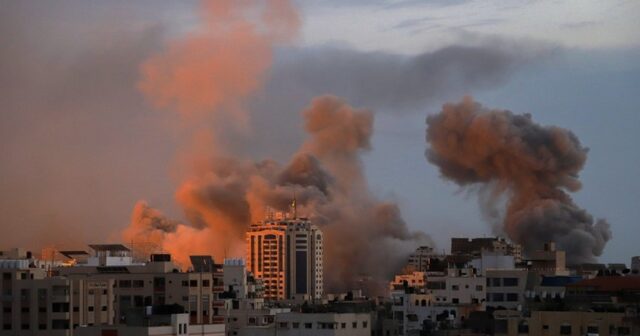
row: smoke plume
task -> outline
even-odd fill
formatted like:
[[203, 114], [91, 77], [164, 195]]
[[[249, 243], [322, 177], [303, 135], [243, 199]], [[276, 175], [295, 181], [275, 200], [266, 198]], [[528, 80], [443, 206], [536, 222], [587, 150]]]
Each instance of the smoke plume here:
[[153, 236], [148, 233], [162, 231], [161, 249], [171, 252], [179, 262], [186, 262], [189, 254], [210, 253], [217, 257], [228, 255], [242, 255], [244, 251], [244, 234], [251, 223], [264, 219], [267, 207], [286, 212], [295, 191], [300, 213], [308, 217], [325, 232], [326, 267], [332, 271], [327, 273], [327, 286], [331, 289], [345, 289], [355, 285], [357, 280], [367, 276], [382, 283], [401, 266], [406, 255], [419, 244], [432, 243], [425, 234], [409, 231], [396, 204], [377, 200], [368, 189], [360, 157], [370, 146], [369, 142], [372, 134], [373, 116], [371, 112], [352, 108], [339, 98], [326, 96], [314, 99], [308, 108], [303, 111], [308, 138], [287, 164], [282, 165], [272, 160], [254, 161], [217, 157], [209, 162], [209, 169], [188, 179], [177, 192], [178, 201], [184, 209], [191, 225], [179, 225], [176, 231], [168, 232], [157, 226], [166, 221], [158, 219], [132, 222], [132, 226], [145, 225], [144, 229], [131, 229], [127, 231]]
[[437, 166], [442, 176], [464, 187], [481, 186], [480, 198], [486, 213], [496, 214], [502, 197], [506, 197], [506, 208], [502, 219], [502, 231], [516, 242], [522, 244], [526, 253], [541, 248], [544, 242], [554, 241], [567, 252], [569, 263], [591, 262], [600, 255], [611, 235], [608, 223], [602, 219], [595, 220], [588, 212], [575, 204], [569, 194], [582, 188], [578, 176], [586, 160], [588, 151], [571, 131], [553, 126], [544, 126], [534, 123], [530, 115], [518, 115], [506, 110], [488, 110], [469, 97], [465, 97], [459, 104], [444, 104], [441, 113], [427, 117], [427, 141], [430, 146], [426, 153], [428, 161]]
[[139, 88], [156, 106], [179, 111], [188, 118], [192, 118], [213, 113], [218, 114], [226, 112], [224, 116], [238, 119], [242, 123], [246, 115], [240, 109], [239, 102], [260, 86], [264, 76], [272, 61], [272, 49], [275, 43], [290, 40], [295, 34], [299, 25], [298, 15], [288, 0], [260, 1], [255, 2], [247, 1], [215, 0], [217, 1], [203, 1], [199, 28], [187, 35], [172, 42], [163, 53], [150, 58], [142, 66], [142, 79], [139, 83]]

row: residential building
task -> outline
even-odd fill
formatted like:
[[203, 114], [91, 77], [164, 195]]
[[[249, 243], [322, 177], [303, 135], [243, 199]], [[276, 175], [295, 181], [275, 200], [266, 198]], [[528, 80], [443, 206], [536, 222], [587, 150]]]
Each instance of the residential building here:
[[323, 235], [321, 230], [305, 218], [298, 218], [294, 216], [290, 217], [282, 216], [268, 218], [262, 222], [252, 225], [246, 233], [247, 249], [247, 268], [256, 278], [263, 280], [264, 292], [264, 298], [272, 300], [317, 300], [321, 298], [323, 293]]
[[524, 306], [525, 300], [525, 294], [527, 283], [528, 273], [526, 269], [490, 269], [486, 271], [486, 307], [520, 310]]
[[543, 249], [532, 252], [527, 261], [528, 266], [531, 271], [540, 275], [553, 276], [563, 276], [570, 275], [570, 271], [566, 267], [566, 255], [565, 251], [557, 250], [554, 242], [549, 242], [545, 244]]
[[277, 314], [275, 322], [277, 335], [288, 336], [295, 336], [299, 335], [310, 336], [371, 336], [371, 313], [339, 313], [335, 312], [317, 313], [310, 313], [290, 312]]
[[493, 237], [489, 238], [475, 238], [471, 239], [467, 238], [451, 238], [451, 255], [468, 255], [476, 257], [480, 256], [482, 251], [500, 252], [504, 255], [510, 255], [514, 257], [515, 262], [520, 262], [522, 259], [522, 249], [521, 245], [509, 242], [503, 238], [497, 237]]
[[494, 335], [501, 336], [517, 336], [522, 335], [537, 336], [558, 335], [581, 336], [585, 335], [589, 336], [636, 335], [640, 335], [640, 327], [632, 322], [626, 313], [620, 312], [564, 311], [532, 311], [530, 317], [524, 317], [515, 313], [507, 311], [497, 311], [494, 315], [496, 326]]

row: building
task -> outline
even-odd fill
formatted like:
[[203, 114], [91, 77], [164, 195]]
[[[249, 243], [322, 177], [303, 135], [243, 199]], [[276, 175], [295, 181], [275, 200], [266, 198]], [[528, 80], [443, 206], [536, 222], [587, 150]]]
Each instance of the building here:
[[451, 255], [469, 255], [475, 257], [479, 257], [482, 251], [499, 252], [504, 255], [510, 255], [514, 257], [515, 262], [520, 262], [522, 259], [522, 249], [521, 245], [509, 242], [503, 238], [497, 237], [493, 237], [489, 238], [451, 238]]
[[425, 288], [427, 280], [427, 276], [425, 272], [417, 272], [417, 271], [410, 274], [405, 274], [395, 275], [394, 280], [389, 284], [389, 288], [391, 291], [398, 290], [403, 290], [410, 287]]
[[631, 268], [632, 272], [636, 272], [636, 273], [640, 272], [640, 256], [633, 256], [631, 260]]
[[[192, 256], [191, 260], [193, 267], [193, 272], [180, 272], [168, 254], [154, 254], [148, 263], [113, 266], [103, 266], [77, 265], [73, 267], [61, 267], [56, 270], [56, 274], [72, 280], [79, 279], [96, 282], [111, 283], [110, 288], [113, 292], [115, 304], [114, 311], [117, 323], [122, 323], [128, 311], [143, 308], [148, 306], [179, 305], [185, 308], [190, 317], [190, 325], [224, 323], [224, 302], [218, 296], [224, 291], [222, 270], [222, 266], [214, 263], [212, 258], [208, 256]], [[87, 309], [99, 309], [89, 302]], [[103, 247], [96, 251], [103, 251]]]
[[570, 271], [566, 268], [566, 255], [565, 251], [559, 250], [556, 249], [555, 243], [549, 242], [544, 245], [543, 250], [537, 250], [531, 253], [530, 257], [527, 261], [529, 270], [540, 275], [551, 276], [565, 276], [570, 275]]
[[206, 336], [225, 336], [225, 325], [221, 324], [212, 324], [190, 325], [189, 322], [190, 317], [188, 313], [160, 312], [153, 312], [149, 315], [141, 311], [138, 318], [134, 319], [125, 324], [107, 325], [83, 326], [75, 330], [74, 335], [79, 336], [102, 336], [106, 335], [113, 336], [187, 336], [191, 335]]
[[321, 230], [307, 219], [295, 217], [295, 206], [291, 218], [284, 216], [272, 216], [264, 221], [252, 225], [246, 233], [247, 251], [247, 269], [257, 278], [263, 280], [264, 292], [264, 298], [272, 300], [281, 300], [285, 299], [300, 300], [316, 300], [321, 298], [323, 293], [323, 235]]
[[114, 281], [110, 279], [92, 279], [82, 278], [72, 279], [58, 276], [48, 277], [49, 271], [42, 268], [36, 268], [34, 262], [26, 259], [10, 261], [6, 260], [0, 263], [0, 270], [2, 277], [0, 288], [2, 295], [0, 322], [2, 326], [2, 333], [9, 333], [13, 335], [72, 335], [75, 328], [82, 325], [104, 324], [109, 325], [117, 322], [114, 304]]
[[430, 270], [431, 260], [438, 257], [435, 253], [433, 248], [428, 246], [421, 246], [416, 249], [416, 251], [409, 256], [407, 262], [407, 266], [413, 271], [425, 272]]
[[225, 259], [223, 267], [223, 281], [225, 288], [225, 292], [232, 292], [232, 297], [240, 299], [247, 298], [249, 289], [248, 286], [248, 276], [245, 263], [243, 259]]
[[523, 307], [526, 299], [525, 295], [527, 286], [528, 273], [526, 269], [490, 269], [486, 271], [486, 306], [496, 308], [519, 310]]
[[601, 336], [620, 335], [636, 335], [640, 334], [640, 328], [629, 320], [626, 313], [620, 312], [599, 312], [577, 311], [532, 311], [530, 317], [524, 317], [508, 311], [502, 311], [494, 314], [496, 326], [494, 335], [514, 336], [523, 335], [537, 336], [556, 335], [582, 336], [585, 335], [592, 336], [597, 335]]
[[291, 312], [284, 313], [276, 314], [275, 326], [277, 335], [288, 336], [307, 335], [311, 336], [315, 335], [340, 336], [371, 336], [371, 313], [339, 313], [335, 312], [319, 313], [309, 313]]
[[480, 257], [474, 259], [469, 262], [469, 265], [479, 271], [479, 275], [485, 275], [487, 270], [492, 269], [515, 269], [515, 260], [514, 256], [510, 255], [505, 255], [501, 252], [495, 252], [483, 250], [481, 253]]

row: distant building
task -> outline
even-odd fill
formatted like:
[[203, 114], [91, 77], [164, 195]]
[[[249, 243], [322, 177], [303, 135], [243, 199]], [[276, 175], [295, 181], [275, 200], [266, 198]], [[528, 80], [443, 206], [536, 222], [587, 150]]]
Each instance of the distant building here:
[[486, 271], [486, 306], [496, 308], [517, 309], [522, 308], [525, 302], [525, 295], [528, 273], [526, 269], [490, 269]]
[[276, 329], [276, 334], [284, 336], [291, 335], [307, 335], [311, 336], [315, 335], [332, 336], [371, 336], [371, 314], [367, 313], [339, 313], [335, 312], [319, 313], [308, 313], [290, 312], [277, 314], [275, 323]]
[[631, 260], [631, 270], [636, 272], [640, 272], [640, 256], [633, 256]]
[[[131, 313], [151, 307], [157, 307], [177, 305], [183, 307], [188, 316], [190, 325], [224, 324], [224, 301], [219, 298], [224, 289], [223, 282], [222, 265], [216, 264], [210, 256], [192, 256], [193, 272], [180, 272], [168, 254], [155, 254], [147, 264], [121, 264], [121, 260], [115, 262], [121, 266], [93, 266], [95, 262], [68, 267], [61, 267], [54, 270], [54, 274], [58, 276], [51, 279], [62, 278], [74, 282], [81, 280], [85, 282], [87, 295], [96, 297], [80, 301], [69, 301], [69, 306], [65, 307], [72, 317], [78, 314], [96, 315], [95, 321], [89, 320], [85, 323], [79, 323], [89, 325], [105, 323], [96, 311], [110, 316], [105, 324], [127, 324], [127, 318]], [[114, 256], [103, 252], [106, 248], [97, 248], [95, 258]], [[78, 319], [73, 317], [69, 323], [73, 326]], [[103, 260], [97, 264], [109, 263], [109, 259]], [[124, 251], [118, 246], [118, 251]]]
[[247, 298], [249, 289], [248, 286], [246, 265], [243, 259], [225, 259], [223, 267], [223, 281], [225, 288], [225, 292], [229, 292], [233, 293], [233, 297], [240, 299]]
[[633, 323], [624, 312], [603, 312], [581, 311], [532, 311], [530, 317], [526, 317], [507, 311], [495, 311], [494, 316], [496, 325], [494, 335], [499, 336], [511, 336], [528, 335], [535, 336], [558, 335], [582, 335], [593, 336], [598, 335], [602, 336], [617, 335], [636, 335], [640, 334], [640, 329], [637, 324]]
[[528, 263], [529, 270], [540, 275], [553, 276], [560, 276], [569, 275], [570, 273], [566, 266], [566, 255], [565, 251], [559, 250], [556, 249], [555, 243], [551, 242], [545, 244], [543, 250], [537, 250], [532, 253], [527, 261]]
[[514, 257], [515, 262], [520, 262], [522, 259], [522, 250], [521, 245], [509, 242], [503, 238], [495, 237], [489, 238], [451, 238], [451, 254], [456, 255], [468, 255], [476, 257], [479, 257], [483, 251], [496, 252], [500, 252], [505, 255], [510, 255]]
[[391, 291], [398, 290], [404, 290], [408, 288], [425, 288], [427, 280], [427, 276], [425, 272], [417, 272], [417, 271], [410, 274], [403, 274], [395, 275], [394, 280], [389, 284], [389, 288]]
[[269, 218], [262, 222], [252, 225], [246, 233], [247, 249], [247, 269], [256, 277], [263, 281], [265, 299], [277, 300], [290, 299], [306, 300], [321, 299], [323, 292], [323, 235], [320, 229], [305, 218], [298, 218], [294, 215], [290, 218], [283, 217], [277, 218]]
[[431, 264], [431, 260], [437, 256], [432, 247], [426, 246], [421, 246], [416, 249], [416, 251], [409, 256], [407, 262], [407, 266], [413, 271], [425, 272], [429, 270]]

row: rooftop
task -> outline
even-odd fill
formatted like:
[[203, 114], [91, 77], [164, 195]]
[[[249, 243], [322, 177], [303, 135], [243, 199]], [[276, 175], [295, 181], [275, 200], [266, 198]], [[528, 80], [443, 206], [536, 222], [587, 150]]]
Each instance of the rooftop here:
[[93, 244], [88, 246], [93, 249], [95, 251], [130, 251], [130, 249], [125, 246], [121, 244]]

